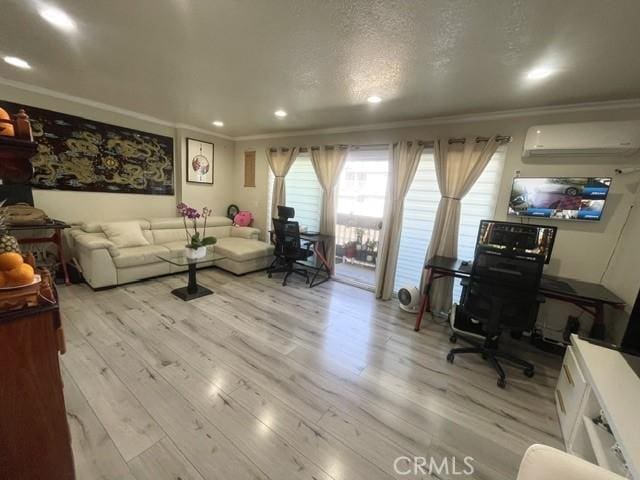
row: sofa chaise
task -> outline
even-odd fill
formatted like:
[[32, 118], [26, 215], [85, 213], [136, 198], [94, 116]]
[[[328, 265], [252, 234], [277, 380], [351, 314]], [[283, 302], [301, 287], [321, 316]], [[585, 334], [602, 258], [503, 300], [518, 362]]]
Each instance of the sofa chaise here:
[[[116, 224], [122, 226], [122, 222], [91, 222], [71, 229], [69, 235], [69, 244], [73, 255], [79, 263], [86, 281], [94, 289], [120, 285], [152, 277], [184, 271], [187, 267], [179, 267], [159, 259], [157, 255], [171, 252], [177, 255], [184, 251], [186, 238], [182, 217], [144, 219], [124, 222], [133, 226], [137, 231], [137, 224], [146, 244], [138, 246], [120, 247], [105, 234], [110, 232], [109, 226]], [[207, 234], [217, 237], [217, 242], [213, 248], [227, 258], [215, 262], [216, 266], [238, 275], [267, 268], [273, 260], [273, 246], [258, 239], [260, 231], [254, 228], [233, 226], [231, 220], [225, 217], [212, 216], [207, 219]], [[206, 267], [212, 264], [203, 263], [200, 267]], [[203, 221], [199, 220], [200, 227]]]

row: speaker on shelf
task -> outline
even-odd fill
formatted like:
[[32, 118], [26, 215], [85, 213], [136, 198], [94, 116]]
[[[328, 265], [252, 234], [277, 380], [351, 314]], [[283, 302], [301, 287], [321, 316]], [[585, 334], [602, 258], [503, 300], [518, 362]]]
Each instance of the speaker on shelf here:
[[640, 292], [639, 292], [633, 309], [629, 319], [626, 331], [622, 341], [622, 348], [633, 353], [640, 354]]

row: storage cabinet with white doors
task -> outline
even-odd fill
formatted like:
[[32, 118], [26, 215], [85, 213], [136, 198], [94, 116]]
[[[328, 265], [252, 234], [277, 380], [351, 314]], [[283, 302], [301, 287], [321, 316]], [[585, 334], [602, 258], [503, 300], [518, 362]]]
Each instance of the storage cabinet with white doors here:
[[640, 379], [631, 367], [628, 359], [619, 352], [596, 345], [580, 339], [574, 335], [566, 352], [555, 392], [557, 412], [567, 452], [573, 454], [623, 476], [640, 480], [638, 469], [640, 462], [640, 418], [637, 414], [637, 405], [640, 400]]

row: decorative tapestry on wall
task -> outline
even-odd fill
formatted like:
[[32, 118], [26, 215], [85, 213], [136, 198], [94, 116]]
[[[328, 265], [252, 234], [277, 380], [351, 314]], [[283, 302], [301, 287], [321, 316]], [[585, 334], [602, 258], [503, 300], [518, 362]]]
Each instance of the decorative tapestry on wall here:
[[103, 192], [174, 195], [174, 183], [173, 138], [152, 134], [89, 120], [74, 116], [14, 103], [0, 101], [0, 106], [8, 111], [16, 112], [23, 107], [30, 118], [34, 139], [38, 144], [38, 153], [30, 159], [34, 169], [32, 184], [35, 188]]

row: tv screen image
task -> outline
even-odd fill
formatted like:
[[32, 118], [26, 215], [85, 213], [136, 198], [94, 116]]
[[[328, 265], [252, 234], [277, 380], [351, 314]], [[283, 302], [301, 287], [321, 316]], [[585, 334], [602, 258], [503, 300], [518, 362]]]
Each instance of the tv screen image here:
[[508, 211], [509, 215], [574, 220], [597, 221], [601, 219], [612, 178], [604, 177], [550, 177], [546, 178], [538, 177], [516, 177], [513, 182]]

